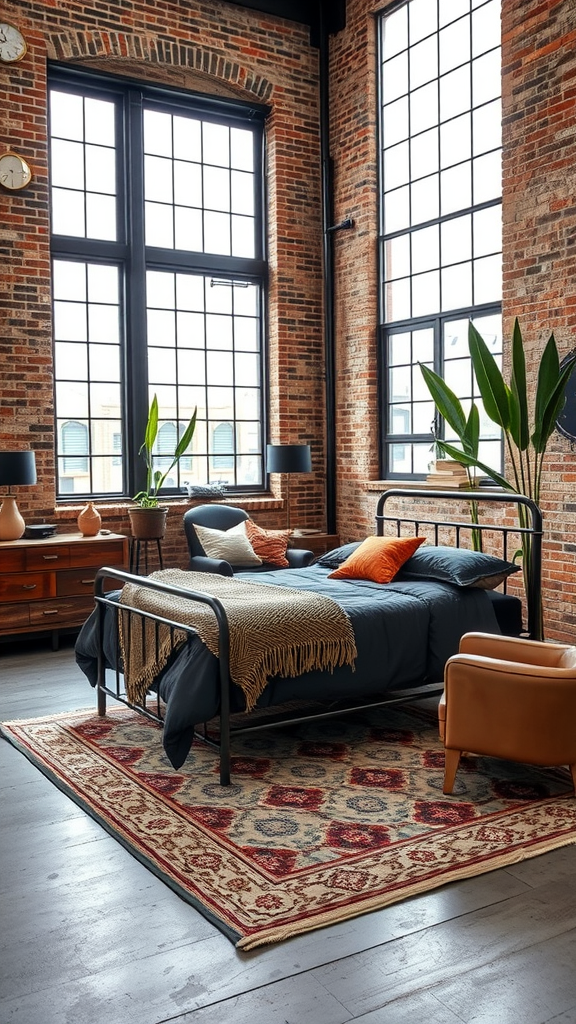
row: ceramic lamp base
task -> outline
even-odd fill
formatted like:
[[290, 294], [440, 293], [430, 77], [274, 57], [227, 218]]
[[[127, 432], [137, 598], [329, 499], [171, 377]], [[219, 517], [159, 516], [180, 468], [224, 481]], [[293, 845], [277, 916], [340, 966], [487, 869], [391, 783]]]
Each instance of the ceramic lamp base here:
[[13, 540], [19, 539], [23, 536], [25, 528], [25, 523], [17, 507], [16, 500], [13, 496], [9, 495], [2, 498], [2, 505], [0, 509], [0, 541]]

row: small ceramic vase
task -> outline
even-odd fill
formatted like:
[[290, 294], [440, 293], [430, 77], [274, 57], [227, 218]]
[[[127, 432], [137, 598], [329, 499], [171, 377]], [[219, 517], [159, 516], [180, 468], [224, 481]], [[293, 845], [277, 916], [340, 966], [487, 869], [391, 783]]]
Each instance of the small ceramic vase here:
[[96, 536], [100, 531], [102, 520], [100, 514], [91, 501], [81, 511], [77, 520], [78, 527], [81, 533], [85, 536]]

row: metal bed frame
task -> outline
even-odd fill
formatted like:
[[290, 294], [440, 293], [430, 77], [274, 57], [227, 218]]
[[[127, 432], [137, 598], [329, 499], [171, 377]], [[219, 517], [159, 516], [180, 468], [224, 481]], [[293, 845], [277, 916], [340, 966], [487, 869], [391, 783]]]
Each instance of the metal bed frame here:
[[[302, 704], [295, 715], [293, 706], [276, 712], [233, 714], [230, 707], [229, 630], [225, 609], [218, 599], [205, 592], [187, 590], [105, 566], [96, 573], [95, 598], [98, 617], [99, 640], [97, 688], [98, 715], [105, 716], [108, 695], [162, 726], [163, 720], [160, 697], [157, 693], [153, 702], [140, 704], [130, 701], [125, 691], [123, 676], [119, 667], [109, 669], [104, 652], [104, 620], [107, 607], [115, 609], [118, 618], [123, 612], [129, 612], [127, 641], [129, 645], [131, 616], [137, 615], [154, 623], [156, 646], [158, 650], [160, 625], [169, 628], [172, 639], [176, 631], [191, 637], [196, 635], [194, 628], [171, 619], [123, 604], [118, 598], [109, 596], [110, 584], [115, 580], [119, 588], [126, 582], [208, 605], [217, 619], [219, 634], [219, 665], [220, 709], [218, 738], [210, 734], [206, 723], [194, 735], [220, 751], [220, 785], [230, 785], [232, 736], [315, 719], [327, 718], [395, 703], [439, 695], [442, 691], [443, 681], [393, 691], [376, 701], [337, 701], [326, 704], [319, 701]], [[524, 496], [501, 493], [391, 489], [381, 495], [377, 507], [376, 518], [377, 536], [384, 535], [386, 524], [394, 523], [398, 535], [409, 525], [417, 536], [426, 527], [431, 527], [436, 545], [442, 529], [453, 529], [458, 548], [462, 537], [474, 529], [502, 535], [502, 557], [507, 557], [509, 535], [530, 535], [531, 588], [527, 596], [528, 637], [539, 639], [537, 611], [541, 597], [541, 565], [542, 515], [534, 502]], [[530, 526], [522, 527], [491, 523], [481, 524], [451, 520], [429, 519], [421, 516], [386, 513], [386, 503], [393, 498], [431, 500], [501, 502], [522, 506], [529, 517]], [[117, 638], [116, 665], [120, 665], [120, 647]], [[114, 673], [113, 684], [108, 684], [107, 671]]]

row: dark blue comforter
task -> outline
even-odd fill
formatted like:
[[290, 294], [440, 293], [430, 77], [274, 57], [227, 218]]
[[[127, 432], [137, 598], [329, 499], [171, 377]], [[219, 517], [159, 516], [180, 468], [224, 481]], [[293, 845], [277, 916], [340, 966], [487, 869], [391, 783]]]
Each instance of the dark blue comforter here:
[[[358, 655], [354, 668], [343, 666], [330, 673], [316, 671], [291, 679], [272, 678], [259, 702], [259, 706], [273, 706], [292, 700], [359, 699], [442, 679], [445, 661], [458, 650], [460, 637], [469, 630], [501, 633], [491, 599], [485, 591], [429, 581], [395, 582], [383, 585], [366, 581], [328, 580], [329, 570], [316, 565], [301, 569], [242, 574], [242, 579], [320, 592], [336, 601], [349, 615], [355, 634]], [[219, 709], [217, 660], [199, 640], [192, 640], [181, 648], [158, 680], [157, 687], [166, 707], [163, 743], [168, 757], [176, 769], [183, 763], [190, 748], [195, 726], [214, 717]], [[82, 628], [76, 644], [76, 660], [92, 684], [97, 680], [98, 633], [95, 612]], [[105, 648], [108, 664], [115, 664], [115, 615], [106, 610]], [[243, 710], [243, 694], [234, 685], [231, 703], [234, 710]]]

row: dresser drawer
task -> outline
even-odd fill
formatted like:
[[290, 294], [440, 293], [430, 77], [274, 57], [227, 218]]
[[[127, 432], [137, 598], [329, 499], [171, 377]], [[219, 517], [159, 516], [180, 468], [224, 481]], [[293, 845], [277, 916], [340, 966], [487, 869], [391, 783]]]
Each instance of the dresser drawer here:
[[64, 598], [43, 602], [37, 602], [29, 606], [30, 616], [30, 624], [37, 628], [42, 627], [56, 629], [62, 626], [81, 625], [90, 614], [94, 607], [94, 601], [92, 597], [82, 598], [72, 597], [68, 599]]
[[0, 576], [0, 600], [9, 602], [28, 601], [35, 601], [50, 597], [56, 596], [55, 574], [49, 572], [39, 573], [16, 574], [5, 576]]
[[51, 546], [43, 545], [37, 548], [31, 547], [25, 549], [25, 553], [26, 569], [31, 570], [65, 568], [71, 564], [70, 548], [66, 545], [59, 544]]
[[5, 548], [0, 551], [0, 573], [22, 572], [26, 569], [25, 550], [20, 548], [7, 549]]
[[101, 541], [91, 544], [79, 544], [73, 547], [71, 565], [81, 567], [99, 567], [109, 565], [123, 565], [125, 545], [122, 541]]
[[12, 605], [3, 605], [0, 611], [0, 634], [9, 634], [14, 631], [20, 629], [24, 629], [29, 626], [30, 621], [28, 604], [23, 603]]

